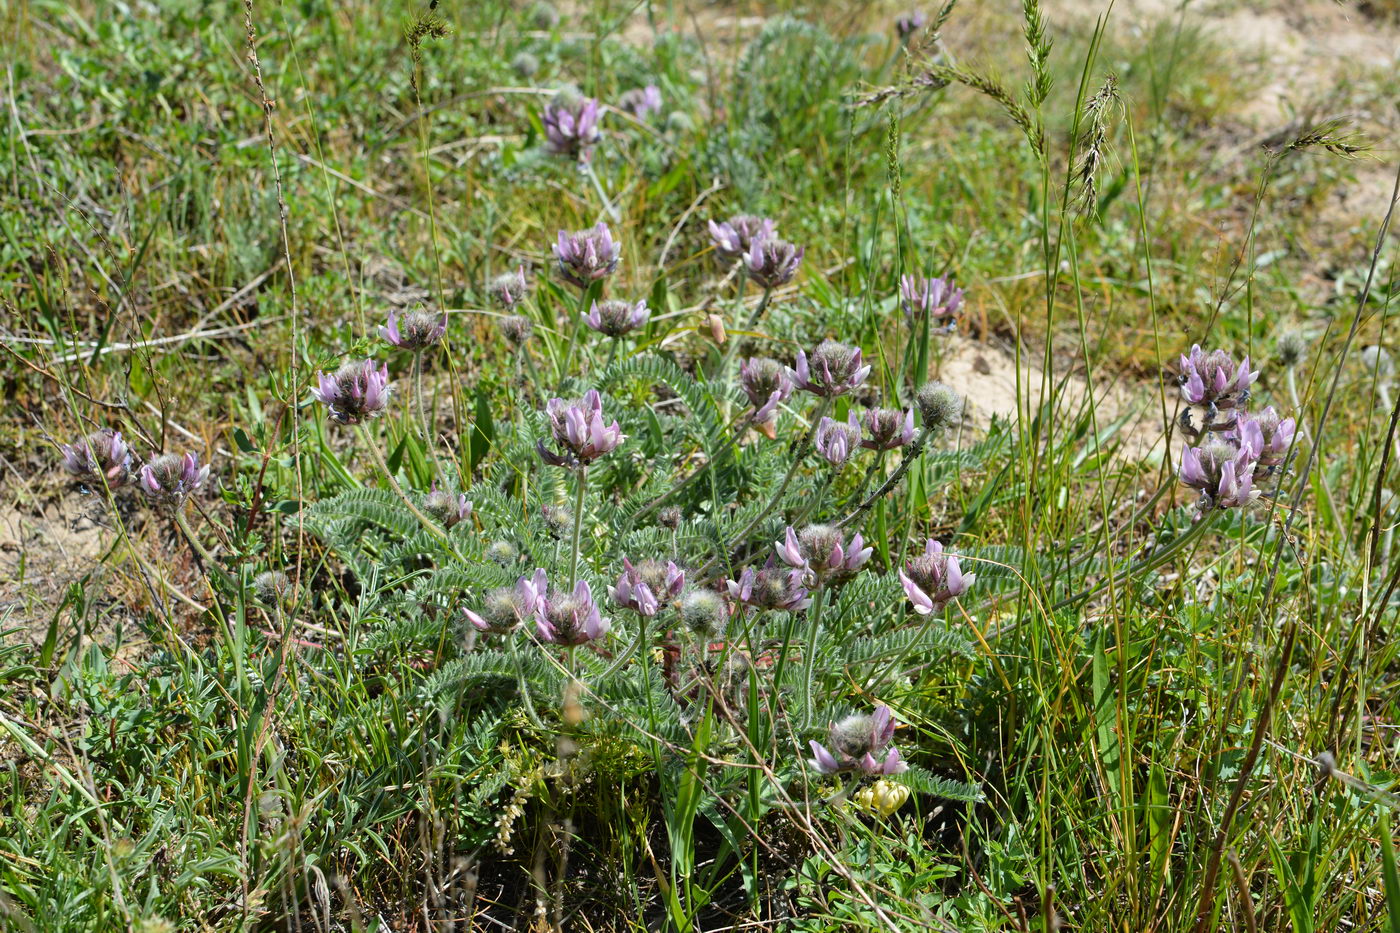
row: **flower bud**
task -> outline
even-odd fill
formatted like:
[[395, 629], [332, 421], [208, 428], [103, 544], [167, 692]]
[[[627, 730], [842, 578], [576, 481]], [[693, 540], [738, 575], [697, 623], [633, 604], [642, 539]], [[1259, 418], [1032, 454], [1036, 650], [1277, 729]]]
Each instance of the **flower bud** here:
[[485, 555], [488, 560], [503, 567], [508, 567], [516, 562], [519, 557], [518, 549], [510, 541], [498, 540], [491, 543], [485, 550]]
[[962, 400], [952, 388], [941, 382], [934, 381], [925, 384], [918, 390], [916, 398], [923, 425], [930, 430], [937, 430], [954, 424], [961, 419], [963, 404]]
[[502, 336], [513, 346], [518, 347], [525, 343], [533, 334], [533, 324], [529, 319], [520, 315], [509, 315], [498, 320], [498, 329]]
[[266, 571], [255, 577], [253, 581], [253, 591], [256, 599], [263, 604], [272, 607], [285, 607], [292, 600], [292, 583], [286, 574], [279, 571]]
[[1303, 334], [1297, 331], [1287, 331], [1278, 337], [1275, 347], [1275, 358], [1286, 368], [1292, 368], [1296, 367], [1306, 360], [1308, 351], [1307, 341]]
[[423, 508], [426, 513], [443, 524], [445, 528], [450, 529], [469, 516], [472, 510], [472, 504], [463, 493], [455, 495], [439, 488], [435, 484], [425, 499]]
[[728, 619], [728, 610], [721, 596], [712, 590], [704, 589], [693, 589], [684, 594], [680, 603], [680, 612], [683, 625], [693, 633], [703, 638], [710, 638], [722, 632]]
[[529, 80], [539, 71], [540, 65], [538, 57], [527, 51], [520, 51], [511, 60], [511, 68], [519, 78]]

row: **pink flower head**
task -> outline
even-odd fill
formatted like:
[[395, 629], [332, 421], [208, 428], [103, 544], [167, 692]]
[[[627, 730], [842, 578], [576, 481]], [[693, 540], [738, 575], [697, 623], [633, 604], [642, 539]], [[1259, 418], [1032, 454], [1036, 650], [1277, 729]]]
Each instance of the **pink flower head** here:
[[312, 390], [313, 396], [326, 405], [333, 420], [343, 424], [357, 424], [380, 415], [387, 405], [390, 392], [387, 365], [376, 366], [373, 360], [366, 360], [360, 363], [347, 362], [332, 374], [317, 372], [318, 386]]
[[737, 580], [727, 581], [726, 588], [731, 601], [761, 609], [799, 611], [807, 608], [811, 601], [804, 583], [802, 570], [778, 568], [770, 556], [764, 567], [757, 571], [747, 567]]
[[881, 451], [896, 449], [907, 445], [913, 441], [915, 434], [915, 418], [913, 408], [901, 413], [898, 409], [876, 408], [866, 412], [865, 426], [870, 436], [861, 441], [861, 447]]
[[1258, 467], [1273, 469], [1284, 462], [1292, 445], [1296, 430], [1295, 418], [1282, 418], [1271, 405], [1257, 415], [1237, 423], [1225, 436], [1254, 452]]
[[524, 272], [524, 266], [520, 265], [514, 272], [506, 272], [493, 278], [488, 286], [488, 292], [493, 300], [502, 310], [511, 311], [520, 303], [528, 292], [529, 285]]
[[1236, 440], [1226, 437], [1213, 436], [1201, 447], [1188, 447], [1183, 450], [1179, 477], [1182, 484], [1202, 492], [1196, 512], [1203, 514], [1213, 508], [1229, 508], [1245, 505], [1260, 494], [1254, 486], [1254, 479], [1264, 441], [1257, 423], [1250, 421], [1241, 426], [1243, 436]]
[[950, 326], [961, 307], [963, 300], [963, 290], [954, 286], [951, 279], [919, 277], [905, 274], [900, 280], [900, 290], [903, 308], [911, 324], [922, 321], [925, 316], [949, 319]]
[[584, 322], [593, 330], [610, 337], [617, 339], [645, 325], [650, 318], [650, 311], [644, 298], [633, 304], [624, 301], [616, 300], [594, 301], [588, 314], [583, 316]]
[[420, 308], [406, 313], [399, 321], [397, 309], [390, 309], [387, 324], [379, 328], [379, 336], [394, 347], [416, 351], [424, 349], [438, 342], [446, 332], [447, 324], [447, 314], [443, 311], [439, 316]]
[[435, 482], [430, 491], [424, 499], [423, 508], [426, 513], [441, 522], [445, 528], [450, 529], [471, 515], [473, 504], [464, 493], [454, 494], [446, 490], [438, 488]]
[[[577, 646], [603, 637], [611, 629], [610, 621], [602, 617], [592, 595], [590, 585], [585, 581], [579, 580], [571, 592], [561, 593], [555, 589], [537, 601], [535, 613], [537, 634], [541, 641], [568, 646]], [[542, 571], [537, 571], [536, 578], [542, 581]], [[546, 593], [545, 587], [539, 586], [539, 592]]]
[[486, 595], [481, 613], [468, 609], [462, 610], [469, 622], [480, 631], [497, 634], [505, 634], [515, 630], [528, 618], [534, 615], [547, 584], [544, 569], [537, 569], [532, 578], [520, 577], [514, 586], [497, 588]]
[[582, 162], [589, 160], [592, 149], [599, 140], [599, 106], [597, 100], [570, 93], [559, 93], [545, 106], [542, 116], [546, 139], [546, 146], [551, 153], [575, 158]]
[[861, 428], [855, 412], [851, 410], [845, 423], [836, 421], [828, 417], [823, 417], [815, 434], [815, 447], [818, 453], [832, 465], [838, 467], [844, 465], [860, 444]]
[[592, 282], [606, 277], [614, 272], [620, 260], [620, 245], [614, 241], [606, 224], [601, 221], [591, 228], [570, 233], [562, 230], [558, 231], [557, 240], [553, 247], [553, 253], [556, 259], [556, 270], [563, 280], [585, 290]]
[[745, 255], [745, 266], [749, 279], [762, 288], [771, 289], [786, 284], [793, 279], [805, 253], [805, 248], [795, 246], [791, 243], [775, 237], [752, 240]]
[[865, 546], [862, 535], [857, 533], [848, 543], [838, 528], [819, 524], [807, 526], [799, 533], [789, 526], [785, 529], [784, 539], [774, 543], [777, 556], [790, 567], [811, 572], [819, 579], [849, 576], [859, 570], [870, 558], [874, 548]]
[[708, 221], [708, 229], [717, 255], [726, 262], [731, 262], [747, 254], [754, 243], [775, 237], [775, 223], [772, 219], [758, 217], [751, 215], [737, 215], [724, 222]]
[[829, 728], [829, 749], [814, 740], [809, 743], [815, 757], [808, 762], [814, 769], [825, 775], [857, 770], [871, 776], [903, 773], [908, 768], [897, 749], [890, 746], [896, 725], [888, 707], [881, 703], [870, 715], [853, 715], [831, 724]]
[[559, 466], [585, 465], [616, 448], [625, 437], [615, 419], [610, 425], [604, 423], [600, 394], [595, 390], [589, 390], [581, 401], [568, 401], [555, 397], [547, 402], [546, 411], [550, 421], [553, 438], [563, 451], [558, 453], [548, 450], [542, 439], [537, 445], [538, 454], [548, 463]]
[[752, 419], [755, 424], [763, 424], [772, 418], [778, 406], [790, 396], [794, 387], [787, 369], [776, 361], [768, 358], [749, 358], [740, 365], [740, 384], [754, 409]]
[[680, 594], [685, 582], [685, 573], [669, 560], [663, 564], [658, 560], [646, 559], [635, 566], [624, 557], [624, 570], [615, 586], [609, 588], [609, 594], [615, 605], [633, 610], [646, 617], [654, 616], [659, 610]]
[[102, 428], [87, 435], [72, 444], [61, 445], [62, 461], [64, 470], [88, 486], [99, 487], [105, 483], [111, 489], [125, 484], [130, 477], [132, 460], [129, 448], [118, 431], [108, 428]]
[[1258, 376], [1258, 371], [1250, 371], [1250, 359], [1246, 357], [1237, 364], [1224, 350], [1204, 351], [1198, 345], [1193, 345], [1190, 353], [1180, 358], [1181, 370], [1179, 378], [1183, 400], [1192, 405], [1213, 406], [1220, 410], [1242, 408], [1249, 398], [1249, 388]]
[[178, 507], [207, 480], [211, 469], [207, 464], [201, 468], [197, 454], [190, 452], [180, 456], [173, 454], [162, 454], [142, 467], [138, 484], [144, 494], [155, 504]]
[[797, 388], [825, 397], [835, 397], [846, 393], [862, 385], [871, 371], [870, 365], [862, 365], [862, 350], [830, 340], [825, 340], [814, 349], [809, 360], [808, 355], [803, 351], [798, 352], [796, 364], [792, 372], [793, 380]]
[[928, 539], [924, 553], [911, 560], [899, 574], [900, 583], [917, 614], [926, 615], [941, 609], [949, 602], [965, 593], [975, 581], [976, 573], [962, 573], [957, 556], [945, 553], [941, 543], [933, 539]]
[[898, 37], [902, 42], [906, 42], [912, 37], [914, 33], [923, 28], [927, 23], [927, 16], [922, 10], [914, 9], [896, 18], [895, 27]]
[[640, 120], [645, 119], [649, 114], [660, 111], [662, 107], [662, 100], [659, 88], [654, 84], [649, 84], [642, 88], [635, 88], [623, 93], [618, 99], [618, 107]]

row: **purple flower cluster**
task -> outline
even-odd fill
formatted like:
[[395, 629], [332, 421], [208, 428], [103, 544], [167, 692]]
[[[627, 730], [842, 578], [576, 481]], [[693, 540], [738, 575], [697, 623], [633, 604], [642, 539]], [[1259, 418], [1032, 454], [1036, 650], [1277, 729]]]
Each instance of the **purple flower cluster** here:
[[591, 228], [570, 233], [562, 230], [558, 231], [557, 240], [552, 249], [556, 260], [556, 269], [562, 280], [585, 290], [593, 282], [604, 278], [614, 272], [620, 260], [620, 245], [613, 238], [607, 225], [601, 221]]
[[831, 340], [825, 340], [813, 350], [810, 359], [804, 351], [799, 350], [795, 367], [792, 373], [793, 382], [797, 388], [828, 398], [844, 394], [862, 385], [871, 372], [871, 366], [862, 364], [862, 351]]
[[423, 507], [425, 512], [442, 523], [445, 528], [450, 529], [471, 515], [473, 504], [463, 492], [455, 495], [445, 490], [439, 489], [435, 483], [425, 498]]
[[778, 567], [770, 556], [764, 567], [757, 571], [752, 568], [744, 569], [738, 579], [727, 581], [726, 587], [730, 600], [758, 609], [797, 611], [806, 609], [810, 604], [809, 594], [804, 582], [804, 571], [797, 569], [786, 569]]
[[870, 436], [861, 441], [861, 446], [871, 450], [886, 451], [903, 447], [911, 443], [915, 435], [915, 420], [913, 408], [904, 412], [889, 408], [875, 408], [867, 411], [865, 419], [865, 426]]
[[1283, 418], [1270, 406], [1256, 417], [1238, 416], [1227, 431], [1210, 435], [1202, 445], [1183, 449], [1179, 478], [1183, 484], [1202, 493], [1196, 509], [1201, 515], [1214, 508], [1228, 508], [1242, 506], [1261, 495], [1263, 484], [1282, 469], [1297, 430], [1294, 418]]
[[773, 237], [753, 240], [744, 256], [745, 266], [749, 279], [762, 288], [771, 289], [786, 284], [793, 279], [805, 253], [805, 248], [796, 246], [790, 242]]
[[921, 10], [915, 9], [897, 17], [894, 24], [897, 35], [902, 42], [906, 42], [919, 30], [927, 24], [927, 15]]
[[545, 462], [552, 465], [571, 467], [587, 464], [616, 448], [625, 437], [616, 421], [609, 425], [604, 420], [600, 394], [595, 390], [589, 390], [582, 400], [572, 401], [556, 398], [549, 400], [546, 409], [555, 442], [562, 448], [562, 453], [549, 450], [542, 439], [537, 445], [537, 451]]
[[488, 292], [495, 303], [504, 311], [512, 311], [523, 300], [529, 289], [529, 285], [522, 265], [513, 272], [502, 273], [491, 280], [488, 286]]
[[397, 310], [390, 309], [386, 325], [379, 328], [380, 337], [397, 348], [418, 351], [437, 343], [445, 333], [447, 328], [447, 314], [443, 311], [439, 316], [420, 308], [406, 313], [399, 321]]
[[814, 446], [819, 455], [833, 466], [839, 467], [845, 464], [861, 443], [861, 425], [854, 410], [848, 414], [848, 421], [843, 423], [824, 416], [816, 429]]
[[845, 577], [855, 573], [866, 564], [873, 552], [873, 548], [865, 546], [862, 535], [856, 533], [848, 543], [839, 529], [830, 525], [809, 525], [799, 533], [790, 526], [786, 527], [784, 539], [774, 543], [778, 557], [791, 568], [811, 573], [819, 580], [836, 577]]
[[814, 757], [808, 763], [821, 774], [833, 774], [856, 771], [869, 775], [888, 775], [902, 773], [908, 769], [898, 750], [890, 746], [894, 734], [895, 723], [888, 707], [881, 703], [870, 715], [859, 714], [847, 717], [829, 726], [829, 748], [814, 740], [810, 742]]
[[928, 539], [924, 553], [912, 559], [899, 574], [900, 582], [916, 613], [926, 615], [941, 609], [949, 602], [967, 592], [977, 578], [975, 573], [963, 574], [957, 556], [945, 553], [941, 543], [933, 539]]
[[[1181, 357], [1181, 371], [1179, 376], [1182, 398], [1189, 405], [1202, 407], [1206, 410], [1204, 430], [1221, 430], [1213, 424], [1219, 411], [1244, 410], [1250, 396], [1250, 387], [1258, 375], [1258, 371], [1250, 371], [1250, 359], [1246, 356], [1238, 364], [1225, 350], [1203, 351], [1199, 345], [1193, 345], [1190, 353]], [[1202, 432], [1192, 427], [1189, 410], [1183, 414], [1182, 426], [1195, 437]]]
[[559, 93], [545, 107], [542, 115], [547, 147], [551, 153], [587, 161], [599, 138], [599, 105], [596, 99], [583, 97], [573, 93]]
[[61, 445], [63, 469], [81, 482], [94, 487], [106, 486], [117, 489], [130, 479], [132, 459], [129, 448], [118, 431], [110, 428], [102, 428], [87, 435], [72, 444]]
[[527, 619], [533, 617], [538, 638], [544, 642], [573, 647], [601, 638], [610, 630], [610, 621], [602, 617], [586, 581], [579, 580], [571, 591], [564, 592], [550, 588], [545, 570], [538, 567], [530, 577], [521, 576], [513, 587], [502, 587], [487, 594], [482, 611], [463, 610], [468, 621], [480, 631], [497, 634], [506, 634], [515, 630]]
[[773, 359], [761, 358], [748, 358], [740, 365], [740, 384], [754, 409], [752, 420], [756, 425], [771, 421], [778, 406], [791, 396], [794, 387], [788, 369]]
[[609, 588], [609, 594], [615, 605], [632, 610], [646, 617], [651, 617], [681, 593], [685, 583], [685, 573], [673, 562], [668, 560], [664, 564], [657, 560], [645, 559], [635, 566], [624, 557], [624, 570], [615, 586]]
[[951, 279], [918, 277], [904, 274], [900, 280], [900, 290], [903, 308], [911, 325], [922, 321], [925, 317], [938, 318], [948, 318], [950, 327], [961, 306], [963, 299], [963, 290], [954, 286]]
[[346, 363], [333, 374], [318, 372], [318, 387], [311, 390], [313, 396], [326, 405], [333, 419], [342, 424], [358, 424], [380, 415], [387, 405], [390, 392], [387, 365], [376, 366], [373, 360], [366, 360], [360, 363]]
[[650, 316], [650, 311], [644, 298], [634, 304], [618, 300], [593, 301], [590, 312], [582, 317], [588, 327], [597, 332], [616, 339], [620, 338], [646, 324]]
[[649, 114], [660, 111], [662, 107], [662, 100], [659, 88], [653, 83], [641, 88], [635, 88], [625, 92], [618, 98], [617, 107], [640, 120], [646, 118]]
[[724, 222], [708, 221], [708, 230], [717, 255], [725, 262], [732, 262], [749, 253], [753, 245], [774, 237], [776, 231], [775, 222], [771, 219], [748, 215], [737, 215]]
[[541, 594], [546, 587], [547, 582], [544, 569], [537, 569], [532, 578], [521, 576], [513, 587], [503, 587], [490, 591], [485, 597], [483, 609], [479, 613], [470, 609], [463, 610], [468, 621], [480, 631], [496, 634], [506, 634], [513, 631], [536, 612]]
[[178, 508], [207, 480], [210, 470], [208, 464], [200, 468], [198, 456], [191, 452], [181, 456], [174, 454], [162, 454], [143, 466], [140, 471], [139, 487], [153, 504]]
[[533, 587], [538, 596], [535, 606], [536, 633], [541, 641], [570, 647], [578, 646], [603, 637], [611, 628], [610, 620], [602, 617], [588, 583], [583, 580], [578, 580], [571, 592], [547, 587], [544, 570], [537, 570]]
[[[1224, 350], [1203, 351], [1198, 344], [1181, 357], [1180, 387], [1183, 399], [1190, 407], [1183, 411], [1180, 422], [1185, 433], [1202, 443], [1183, 449], [1179, 477], [1183, 485], [1201, 492], [1197, 507], [1198, 517], [1213, 509], [1243, 506], [1264, 494], [1267, 482], [1285, 470], [1287, 457], [1296, 435], [1296, 420], [1283, 417], [1271, 406], [1252, 416], [1246, 410], [1259, 371], [1251, 370], [1248, 356], [1237, 362]], [[1203, 420], [1199, 428], [1193, 423], [1192, 408], [1204, 409]], [[1221, 412], [1229, 412], [1228, 419], [1217, 420]]]

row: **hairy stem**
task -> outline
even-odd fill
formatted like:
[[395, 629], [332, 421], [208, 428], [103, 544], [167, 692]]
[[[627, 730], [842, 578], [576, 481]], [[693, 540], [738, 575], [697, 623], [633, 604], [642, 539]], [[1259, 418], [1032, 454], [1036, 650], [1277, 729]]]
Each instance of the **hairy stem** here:
[[[742, 340], [742, 336], [736, 335], [731, 341], [722, 358], [720, 366], [717, 372], [717, 381], [723, 384], [728, 382], [730, 371]], [[765, 288], [758, 304], [747, 320], [744, 330], [751, 332], [757, 325], [769, 304], [772, 296], [772, 288]]]
[[922, 453], [932, 433], [928, 427], [924, 427], [906, 452], [895, 472], [869, 497], [863, 502], [849, 515], [837, 524], [837, 528], [843, 528], [858, 520], [877, 502], [897, 486], [912, 466], [914, 462]]
[[356, 426], [364, 446], [370, 453], [376, 465], [385, 476], [394, 492], [425, 529], [449, 546], [455, 556], [461, 561], [462, 557], [446, 532], [439, 524], [421, 511], [404, 490], [388, 466], [378, 444], [362, 422]]
[[581, 544], [581, 536], [583, 521], [583, 514], [587, 485], [587, 464], [580, 464], [577, 476], [577, 488], [575, 496], [569, 576], [569, 589], [573, 588], [577, 581]]
[[820, 634], [820, 621], [825, 598], [825, 591], [819, 578], [813, 597], [813, 601], [808, 613], [808, 626], [806, 642], [804, 648], [805, 653], [802, 679], [803, 713], [801, 724], [801, 732], [810, 728], [813, 716], [812, 701], [812, 686], [815, 675], [817, 641]]
[[697, 578], [701, 577], [735, 545], [743, 541], [765, 520], [775, 507], [779, 504], [802, 462], [810, 451], [817, 427], [831, 405], [831, 398], [823, 397], [822, 401], [814, 414], [807, 431], [792, 459], [790, 467], [776, 492], [762, 510], [743, 530], [727, 543], [721, 551], [704, 564], [696, 574]]

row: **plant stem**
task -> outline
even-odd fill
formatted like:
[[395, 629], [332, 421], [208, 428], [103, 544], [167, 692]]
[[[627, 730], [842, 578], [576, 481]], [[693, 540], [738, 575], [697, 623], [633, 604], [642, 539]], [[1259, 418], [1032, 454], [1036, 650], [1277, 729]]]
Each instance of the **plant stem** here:
[[573, 358], [580, 342], [584, 325], [584, 318], [587, 312], [588, 299], [592, 287], [586, 286], [582, 289], [573, 321], [573, 326], [567, 352], [562, 360], [558, 360], [558, 381], [562, 383], [565, 372], [565, 362]]
[[519, 648], [515, 638], [510, 638], [510, 654], [516, 671], [518, 687], [526, 714], [532, 725], [542, 730], [544, 726], [534, 706], [524, 672], [524, 668], [520, 658]]
[[825, 592], [819, 578], [813, 596], [813, 601], [808, 613], [808, 629], [805, 650], [802, 684], [803, 708], [803, 717], [801, 723], [801, 732], [809, 728], [813, 719], [812, 700], [812, 684], [815, 674], [817, 640], [820, 634], [820, 619], [825, 599]]
[[584, 161], [580, 164], [585, 175], [589, 178], [603, 205], [605, 211], [610, 219], [615, 223], [621, 223], [620, 214], [607, 195], [590, 161]]
[[577, 486], [574, 507], [571, 554], [569, 576], [569, 588], [572, 589], [577, 582], [583, 520], [583, 513], [587, 484], [587, 464], [580, 464], [577, 476]]
[[638, 615], [638, 632], [631, 644], [597, 677], [599, 681], [605, 680], [623, 667], [625, 663], [645, 645], [647, 633], [646, 627], [648, 620], [646, 616]]
[[446, 532], [441, 526], [420, 510], [403, 489], [387, 464], [378, 444], [370, 434], [365, 424], [361, 423], [356, 426], [364, 446], [370, 453], [375, 463], [387, 479], [394, 492], [425, 529], [449, 546], [455, 556], [461, 561], [462, 557]]
[[896, 470], [874, 493], [863, 502], [849, 515], [836, 524], [838, 528], [843, 528], [862, 517], [878, 501], [890, 491], [895, 488], [909, 470], [914, 462], [923, 452], [931, 435], [931, 429], [924, 427], [907, 451]]
[[[716, 374], [718, 383], [727, 383], [729, 379], [729, 372], [743, 338], [737, 335], [731, 341], [722, 358], [720, 366]], [[752, 331], [757, 325], [769, 304], [772, 294], [772, 288], [765, 288], [758, 304], [748, 319], [744, 331]]]
[[183, 501], [174, 511], [174, 521], [187, 542], [216, 578], [237, 592], [238, 584], [234, 577], [224, 570], [214, 557], [200, 542], [198, 538], [188, 524], [184, 516], [184, 505]]
[[433, 430], [428, 419], [423, 387], [423, 376], [422, 351], [413, 353], [412, 374], [417, 418], [421, 429], [425, 448], [433, 464], [436, 477], [445, 480], [436, 449]]
[[737, 535], [726, 544], [721, 554], [717, 554], [704, 564], [696, 573], [698, 579], [736, 544], [744, 540], [762, 523], [781, 500], [802, 462], [810, 451], [818, 425], [831, 405], [831, 398], [824, 397], [812, 419], [807, 432], [793, 457], [791, 465], [778, 489], [770, 500], [755, 518]]

